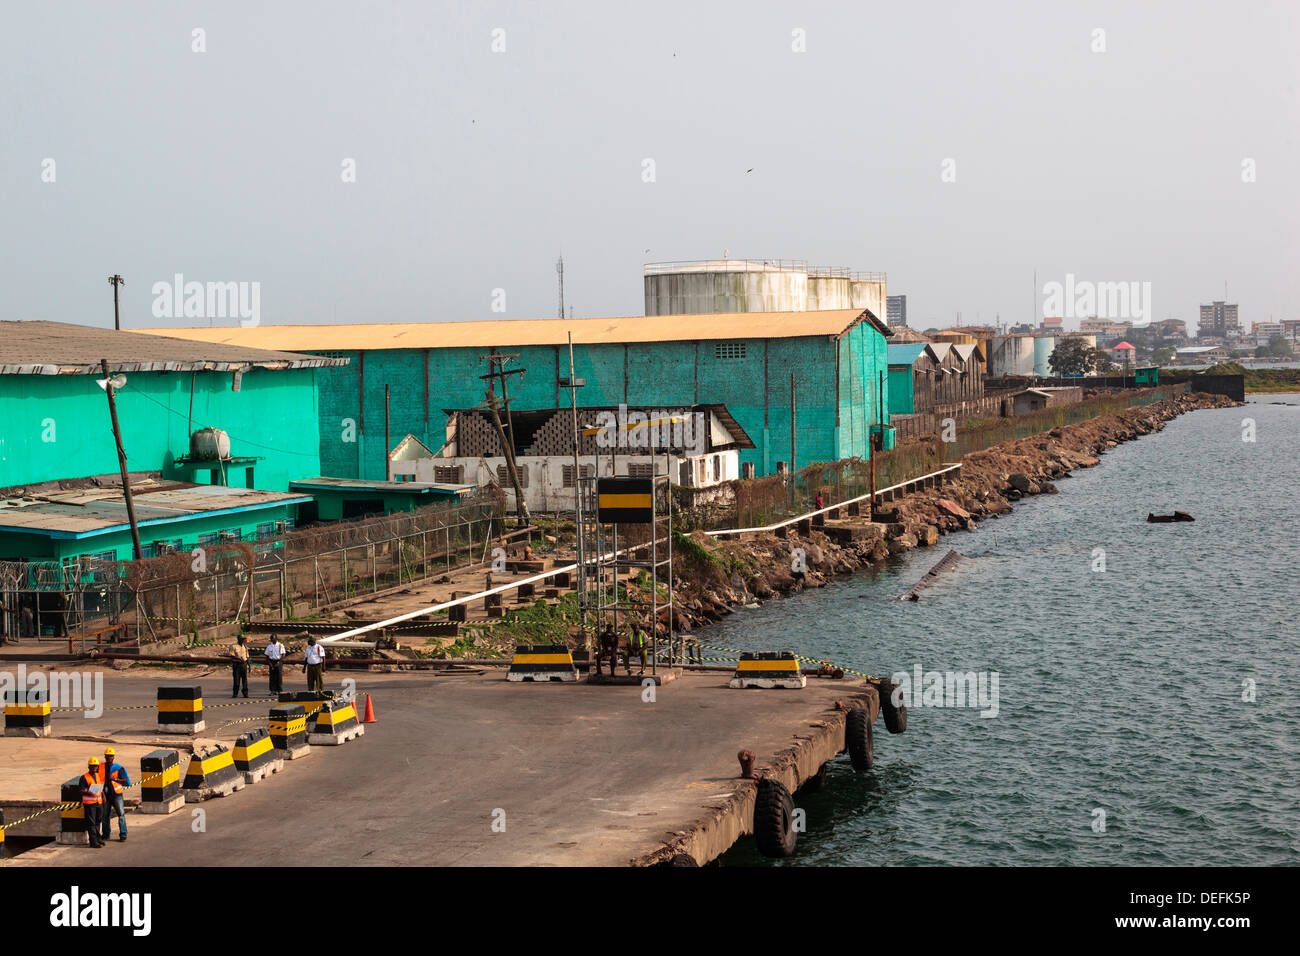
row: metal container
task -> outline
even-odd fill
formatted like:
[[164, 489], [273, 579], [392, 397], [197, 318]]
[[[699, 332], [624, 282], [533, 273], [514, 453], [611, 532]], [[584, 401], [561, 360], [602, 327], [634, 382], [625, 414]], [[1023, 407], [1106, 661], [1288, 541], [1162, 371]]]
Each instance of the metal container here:
[[190, 437], [190, 458], [196, 460], [228, 460], [231, 456], [231, 446], [229, 436], [224, 430], [210, 427], [195, 431]]

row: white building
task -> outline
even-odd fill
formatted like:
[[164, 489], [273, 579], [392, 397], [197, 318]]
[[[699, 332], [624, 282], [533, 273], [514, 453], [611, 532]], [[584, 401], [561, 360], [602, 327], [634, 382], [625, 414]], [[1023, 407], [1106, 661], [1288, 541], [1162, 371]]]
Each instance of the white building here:
[[[701, 489], [742, 477], [738, 451], [755, 445], [723, 405], [703, 405], [690, 408], [665, 409], [579, 408], [579, 465], [583, 477], [669, 475], [674, 484]], [[514, 508], [514, 491], [502, 442], [489, 414], [478, 410], [458, 410], [449, 415], [446, 444], [436, 453], [408, 434], [392, 451], [388, 467], [391, 480], [498, 487], [506, 494], [507, 508]], [[572, 411], [563, 408], [513, 412], [511, 418], [516, 465], [523, 495], [531, 512], [570, 511], [575, 507]]]

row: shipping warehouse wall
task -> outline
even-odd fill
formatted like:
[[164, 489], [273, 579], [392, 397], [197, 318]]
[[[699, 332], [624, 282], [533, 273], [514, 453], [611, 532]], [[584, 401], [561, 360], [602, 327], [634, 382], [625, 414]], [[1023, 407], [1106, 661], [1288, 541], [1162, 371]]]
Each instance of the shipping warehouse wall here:
[[[879, 374], [886, 369], [884, 336], [864, 321], [842, 335], [616, 344], [574, 344], [575, 375], [588, 381], [577, 398], [581, 406], [627, 405], [645, 407], [723, 403], [755, 442], [755, 449], [741, 451], [741, 462], [753, 462], [758, 476], [775, 472], [776, 462], [790, 459], [790, 374], [796, 375], [797, 466], [868, 453], [867, 434], [880, 412]], [[376, 480], [385, 478], [385, 384], [389, 387], [389, 448], [410, 432], [436, 452], [446, 441], [446, 410], [477, 407], [484, 399], [487, 348], [434, 348], [319, 352], [315, 354], [351, 359], [347, 366], [320, 369], [320, 472], [328, 476]], [[498, 351], [519, 355], [507, 368], [526, 368], [526, 375], [510, 377], [511, 407], [520, 410], [568, 407], [569, 397], [556, 380], [569, 377], [568, 346], [505, 346]], [[887, 397], [882, 410], [888, 422]]]
[[[287, 492], [289, 480], [320, 475], [321, 410], [317, 402], [316, 369], [252, 369], [242, 372], [239, 392], [234, 391], [232, 372], [128, 372], [126, 385], [117, 394], [118, 414], [130, 471], [162, 471], [164, 477], [189, 480], [172, 468], [174, 460], [189, 453], [189, 432], [208, 426], [225, 429], [230, 435], [232, 456], [261, 458], [253, 464], [256, 489]], [[117, 472], [119, 467], [105, 394], [94, 375], [0, 374], [0, 488]], [[227, 483], [245, 486], [243, 471]], [[188, 422], [193, 381], [192, 426]]]

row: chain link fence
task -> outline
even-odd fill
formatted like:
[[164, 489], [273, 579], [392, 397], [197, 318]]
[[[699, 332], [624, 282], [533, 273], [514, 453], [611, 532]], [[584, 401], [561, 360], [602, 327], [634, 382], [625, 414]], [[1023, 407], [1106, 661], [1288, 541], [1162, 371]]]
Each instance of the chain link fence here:
[[484, 562], [501, 534], [504, 499], [498, 489], [490, 488], [453, 504], [370, 518], [321, 524], [251, 541], [182, 544], [172, 553], [138, 561], [0, 562], [0, 636], [8, 640], [66, 641], [83, 649], [93, 643], [152, 642], [189, 634], [196, 637], [201, 629], [256, 618], [301, 619], [318, 615], [341, 603], [436, 577], [460, 567]]

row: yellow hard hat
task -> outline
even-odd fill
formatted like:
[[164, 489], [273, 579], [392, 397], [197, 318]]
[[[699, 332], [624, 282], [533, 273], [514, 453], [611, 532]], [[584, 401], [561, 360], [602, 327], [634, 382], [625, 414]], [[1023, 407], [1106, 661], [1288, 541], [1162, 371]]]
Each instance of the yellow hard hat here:
[[115, 756], [117, 751], [112, 747], [108, 747], [105, 751], [105, 756]]
[[88, 762], [88, 766], [94, 767], [99, 765], [100, 761], [95, 757], [91, 757]]

